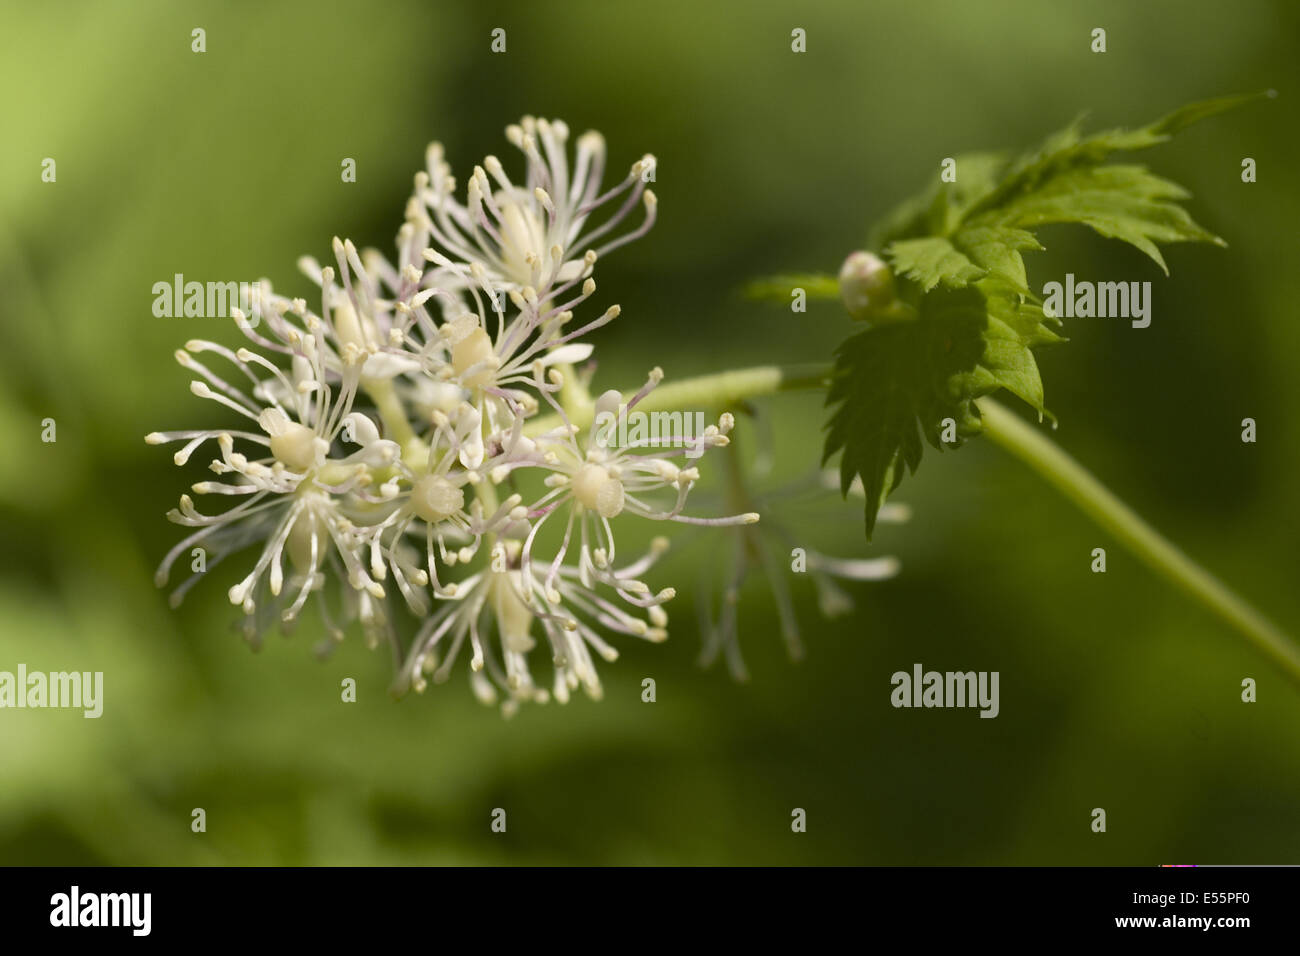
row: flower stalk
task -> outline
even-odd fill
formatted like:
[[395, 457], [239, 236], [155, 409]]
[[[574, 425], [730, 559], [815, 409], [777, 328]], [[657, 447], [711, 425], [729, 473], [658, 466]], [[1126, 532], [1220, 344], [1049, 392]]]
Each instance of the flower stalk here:
[[1065, 452], [1008, 409], [987, 396], [977, 400], [985, 436], [1022, 461], [1075, 504], [1100, 527], [1112, 534], [1139, 558], [1228, 623], [1300, 683], [1300, 649], [1277, 626], [1165, 538]]
[[[645, 396], [638, 404], [638, 410], [646, 413], [665, 410], [725, 408], [743, 400], [783, 392], [825, 387], [831, 371], [829, 363], [787, 366], [769, 365], [723, 371], [667, 383]], [[565, 411], [571, 422], [579, 428], [592, 424], [595, 404], [578, 403], [572, 408], [566, 406]], [[525, 428], [525, 434], [541, 434], [561, 424], [558, 414], [535, 417]]]

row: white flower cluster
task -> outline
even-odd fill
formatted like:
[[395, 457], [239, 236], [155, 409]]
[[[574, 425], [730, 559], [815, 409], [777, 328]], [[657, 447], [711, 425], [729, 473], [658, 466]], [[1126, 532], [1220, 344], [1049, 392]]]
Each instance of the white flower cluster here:
[[[571, 164], [565, 123], [528, 117], [505, 131], [527, 166], [519, 184], [492, 155], [473, 171], [462, 203], [440, 146], [430, 146], [397, 237], [397, 262], [335, 238], [333, 267], [303, 258], [299, 266], [321, 289], [320, 312], [264, 288], [256, 318], [233, 311], [249, 345], [235, 350], [205, 339], [189, 341], [176, 359], [196, 376], [190, 390], [245, 419], [241, 428], [150, 433], [149, 443], [183, 442], [174, 460], [182, 466], [202, 444], [215, 441], [214, 480], [193, 485], [194, 494], [234, 497], [236, 504], [216, 514], [201, 512], [187, 494], [167, 517], [195, 530], [167, 555], [157, 573], [161, 587], [178, 558], [202, 547], [207, 570], [254, 543], [262, 548], [251, 570], [228, 591], [254, 644], [271, 625], [290, 626], [312, 600], [328, 633], [324, 651], [358, 620], [370, 646], [392, 647], [399, 693], [446, 677], [467, 642], [472, 689], [484, 702], [564, 701], [579, 687], [594, 698], [601, 692], [591, 653], [612, 661], [617, 653], [602, 634], [616, 632], [654, 641], [665, 639], [670, 587], [654, 592], [641, 578], [667, 545], [661, 538], [639, 560], [619, 564], [612, 524], [624, 516], [698, 524], [751, 524], [757, 514], [700, 520], [682, 514], [703, 448], [724, 446], [733, 420], [725, 414], [687, 447], [610, 446], [593, 424], [600, 414], [627, 415], [663, 378], [657, 368], [634, 396], [608, 391], [593, 401], [574, 365], [587, 361], [594, 347], [581, 339], [620, 314], [617, 304], [593, 319], [574, 315], [595, 292], [594, 265], [605, 253], [647, 233], [655, 219], [656, 197], [645, 185], [654, 157], [641, 158], [615, 187], [602, 193], [606, 146], [597, 132], [578, 137]], [[542, 641], [555, 669], [549, 688], [533, 679], [534, 652]], [[400, 601], [415, 615], [414, 638], [405, 638], [393, 620]], [[554, 549], [540, 555], [539, 533], [549, 526]], [[173, 592], [174, 605], [201, 575], [196, 573]]]

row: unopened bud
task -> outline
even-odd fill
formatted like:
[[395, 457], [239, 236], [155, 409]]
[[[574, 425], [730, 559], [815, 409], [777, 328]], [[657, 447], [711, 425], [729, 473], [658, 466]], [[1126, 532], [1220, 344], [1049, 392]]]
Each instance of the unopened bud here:
[[846, 309], [854, 319], [873, 322], [888, 321], [887, 314], [895, 303], [895, 288], [893, 275], [887, 264], [875, 255], [864, 251], [855, 251], [847, 257], [839, 273], [841, 297]]

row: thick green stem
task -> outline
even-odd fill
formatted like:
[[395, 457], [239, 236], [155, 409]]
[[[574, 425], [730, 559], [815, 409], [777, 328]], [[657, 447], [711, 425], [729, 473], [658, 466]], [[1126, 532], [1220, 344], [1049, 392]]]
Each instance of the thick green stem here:
[[1023, 461], [1073, 502], [1098, 525], [1115, 536], [1136, 555], [1234, 627], [1300, 682], [1300, 648], [1270, 621], [1156, 531], [1077, 462], [1028, 423], [987, 396], [978, 400], [985, 436]]

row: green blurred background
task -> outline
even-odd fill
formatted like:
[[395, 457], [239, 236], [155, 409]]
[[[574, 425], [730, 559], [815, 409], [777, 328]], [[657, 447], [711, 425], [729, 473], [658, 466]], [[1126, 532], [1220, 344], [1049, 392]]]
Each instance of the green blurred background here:
[[[441, 139], [461, 182], [486, 152], [507, 153], [501, 129], [526, 112], [605, 132], [615, 171], [654, 151], [661, 216], [652, 236], [601, 263], [599, 301], [622, 303], [623, 316], [597, 336], [601, 386], [634, 385], [656, 363], [672, 378], [765, 361], [824, 360], [852, 325], [834, 303], [798, 315], [737, 296], [747, 278], [784, 270], [834, 270], [882, 212], [932, 180], [941, 158], [970, 150], [1026, 147], [1086, 109], [1099, 126], [1144, 122], [1193, 98], [1276, 87], [1279, 99], [1207, 122], [1145, 158], [1193, 191], [1192, 213], [1231, 248], [1173, 247], [1169, 280], [1131, 249], [1072, 231], [1044, 232], [1049, 251], [1030, 258], [1030, 277], [1152, 280], [1154, 323], [1140, 333], [1121, 321], [1075, 321], [1070, 344], [1040, 358], [1060, 442], [1172, 537], [1290, 629], [1300, 629], [1295, 277], [1297, 5], [1259, 2], [571, 3], [116, 3], [7, 5], [0, 24], [0, 438], [0, 669], [105, 671], [104, 717], [57, 710], [0, 712], [0, 862], [160, 864], [672, 863], [1101, 864], [1300, 862], [1300, 692], [1236, 636], [1134, 561], [1016, 462], [981, 442], [927, 461], [899, 493], [915, 516], [864, 546], [858, 505], [835, 498], [783, 518], [809, 546], [840, 555], [897, 554], [904, 572], [890, 583], [852, 586], [857, 612], [822, 622], [808, 580], [794, 580], [808, 655], [789, 662], [761, 578], [745, 589], [740, 622], [750, 682], [698, 667], [700, 578], [725, 547], [689, 534], [650, 582], [678, 586], [671, 641], [661, 647], [622, 642], [622, 660], [602, 667], [607, 699], [528, 709], [509, 722], [474, 702], [463, 677], [396, 704], [387, 695], [388, 659], [352, 640], [320, 664], [305, 632], [249, 653], [225, 598], [234, 562], [170, 612], [152, 569], [181, 532], [162, 517], [207, 459], [178, 470], [144, 433], [222, 419], [191, 394], [170, 353], [189, 337], [240, 338], [218, 320], [153, 318], [151, 284], [179, 272], [202, 281], [270, 277], [282, 293], [309, 294], [294, 262], [303, 252], [325, 258], [334, 233], [388, 250], [426, 142]], [[1001, 671], [1001, 715], [891, 709], [889, 675], [912, 666]], [[776, 482], [806, 474], [819, 455], [819, 399], [809, 394], [765, 406], [774, 421]], [[1108, 547], [1109, 573], [1089, 573], [1091, 548]], [[1241, 444], [1239, 421], [1257, 418], [1259, 443]], [[1240, 183], [1243, 156], [1258, 160], [1259, 183]], [[340, 703], [340, 680], [357, 678], [359, 702]], [[1089, 52], [1094, 26], [1108, 29], [1108, 53]], [[1239, 702], [1245, 676], [1259, 681], [1259, 703]], [[340, 183], [341, 158], [357, 159], [358, 183]], [[507, 29], [507, 53], [488, 52], [492, 28]], [[791, 28], [807, 30], [808, 53], [790, 53]], [[1090, 832], [1091, 808], [1107, 809], [1108, 833]], [[493, 807], [508, 810], [508, 833], [489, 831]], [[191, 808], [206, 808], [207, 833], [190, 833]], [[58, 420], [57, 444], [39, 441], [44, 417]], [[792, 808], [808, 810], [808, 832], [791, 833]], [[658, 703], [639, 700], [645, 676], [657, 679]], [[57, 184], [39, 180], [45, 156], [57, 159]], [[190, 52], [192, 28], [207, 30], [207, 53]]]

